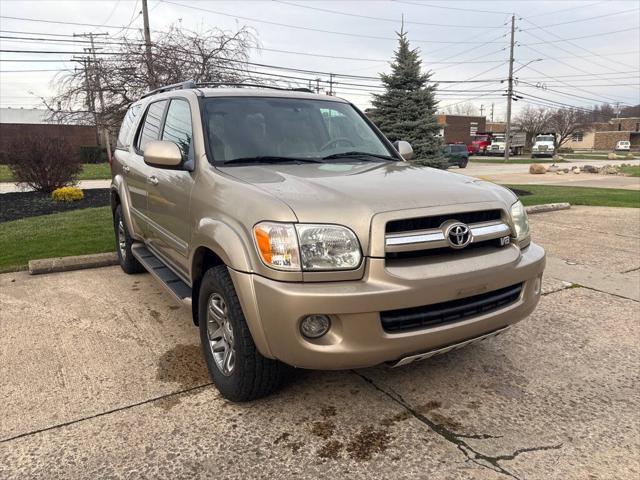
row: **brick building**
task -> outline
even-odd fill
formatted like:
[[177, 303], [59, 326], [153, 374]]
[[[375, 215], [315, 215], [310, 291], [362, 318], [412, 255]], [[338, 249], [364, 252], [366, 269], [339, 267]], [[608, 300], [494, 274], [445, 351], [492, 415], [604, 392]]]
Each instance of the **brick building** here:
[[75, 125], [55, 123], [48, 121], [48, 111], [40, 109], [5, 108], [0, 108], [0, 163], [2, 163], [12, 141], [17, 138], [24, 137], [64, 137], [70, 142], [75, 152], [79, 155], [81, 146], [93, 146], [97, 145], [96, 127], [91, 125]]
[[506, 123], [504, 122], [487, 122], [486, 128], [487, 128], [486, 132], [497, 133], [505, 133], [506, 131]]
[[470, 144], [476, 133], [486, 131], [486, 118], [482, 116], [444, 115], [446, 114], [440, 114], [437, 119], [440, 126], [441, 126], [440, 135], [443, 139], [443, 143], [447, 144], [452, 143], [459, 143]]
[[618, 141], [630, 141], [632, 150], [640, 150], [640, 117], [629, 117], [612, 119], [607, 122], [594, 123], [582, 132], [577, 132], [573, 136], [564, 146], [577, 150], [582, 149], [588, 149], [610, 151], [614, 149]]

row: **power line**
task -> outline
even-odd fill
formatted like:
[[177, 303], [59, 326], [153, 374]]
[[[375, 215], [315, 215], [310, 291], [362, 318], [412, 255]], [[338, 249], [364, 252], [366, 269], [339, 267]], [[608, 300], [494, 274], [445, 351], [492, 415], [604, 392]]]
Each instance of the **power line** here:
[[[522, 46], [536, 45], [551, 44], [562, 42], [568, 42], [574, 40], [604, 36], [616, 34], [633, 30], [639, 30], [640, 27], [632, 27], [630, 28], [622, 29], [613, 31], [594, 34], [577, 37], [569, 38], [560, 38], [559, 36], [557, 40], [542, 41], [533, 43], [522, 44]], [[529, 33], [529, 30], [522, 30], [528, 33]], [[546, 29], [543, 30], [547, 31]]]
[[[580, 99], [585, 100], [599, 102], [600, 100], [588, 97], [586, 97], [569, 93], [564, 92], [550, 88], [547, 87], [542, 90], [546, 91], [553, 92], [559, 95], [571, 97]], [[526, 86], [537, 88], [541, 88], [535, 84], [530, 83], [526, 82], [519, 82], [519, 85], [522, 84]]]
[[[343, 36], [381, 40], [398, 40], [395, 38], [351, 33], [320, 29], [316, 28], [297, 25], [293, 25], [248, 17], [230, 14], [218, 11], [190, 5], [183, 4], [169, 0], [160, 0], [164, 3], [200, 11], [211, 13], [222, 16], [240, 19], [251, 22], [258, 23], [262, 23], [270, 25], [288, 28]], [[413, 43], [436, 44], [468, 44], [473, 42], [434, 40], [428, 40], [412, 39]]]
[[[578, 19], [563, 22], [552, 24], [545, 25], [544, 28], [548, 28], [563, 25], [570, 24], [598, 19], [619, 15], [626, 13], [632, 12], [636, 12], [640, 11], [638, 8], [632, 9], [610, 13], [596, 16]], [[526, 31], [530, 30], [543, 29], [543, 27], [531, 27], [533, 28], [520, 29], [520, 31]]]
[[[542, 16], [546, 16], [548, 19], [551, 15], [555, 15], [554, 14], [571, 10], [571, 11], [575, 11], [576, 6], [571, 6], [571, 7], [560, 9], [559, 10], [547, 11], [546, 10], [541, 13], [534, 15], [529, 16], [528, 18], [534, 18]], [[580, 7], [583, 8], [583, 9], [603, 3], [605, 3], [605, 1], [598, 1], [589, 4], [583, 5]]]
[[400, 0], [394, 0], [398, 3], [406, 4], [410, 5], [427, 7], [432, 8], [450, 10], [457, 11], [461, 11], [481, 13], [500, 14], [511, 14], [511, 12], [498, 11], [492, 10], [488, 10], [470, 9], [462, 8], [437, 5], [426, 3], [420, 3], [408, 1]]
[[[609, 60], [606, 56], [600, 55], [584, 47], [567, 40], [565, 40], [568, 44], [572, 46], [590, 54], [601, 57], [611, 63], [616, 63], [611, 60]], [[557, 38], [561, 38], [553, 32], [546, 29], [525, 18], [524, 20], [532, 25], [541, 29], [545, 32]], [[556, 47], [571, 55], [575, 55], [575, 53], [568, 50], [560, 45], [561, 46]], [[530, 35], [540, 40], [545, 40], [537, 35], [530, 32], [525, 32]], [[611, 68], [602, 65], [592, 61], [591, 63], [593, 63], [604, 68]], [[526, 48], [532, 48], [531, 46]]]
[[32, 22], [45, 23], [67, 25], [81, 26], [85, 27], [108, 28], [122, 29], [135, 30], [141, 30], [138, 28], [132, 27], [128, 27], [109, 25], [104, 25], [85, 23], [63, 21], [59, 21], [49, 20], [10, 16], [0, 15], [0, 18], [12, 20], [16, 20]]
[[[356, 14], [345, 12], [310, 6], [282, 0], [274, 0], [275, 2], [300, 8], [332, 14], [367, 19], [372, 20], [389, 22], [398, 24], [399, 19], [393, 19]], [[463, 25], [430, 23], [407, 20], [404, 20], [404, 24], [412, 24], [416, 25], [440, 27], [457, 28], [488, 29], [494, 29], [503, 28], [503, 26], [490, 26], [480, 25], [480, 26], [464, 24]]]

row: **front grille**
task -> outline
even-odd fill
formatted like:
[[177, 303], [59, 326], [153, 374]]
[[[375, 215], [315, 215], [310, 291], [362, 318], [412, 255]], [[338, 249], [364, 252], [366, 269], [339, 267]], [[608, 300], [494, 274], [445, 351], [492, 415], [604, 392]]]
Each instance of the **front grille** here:
[[445, 222], [451, 220], [459, 221], [468, 225], [471, 224], [499, 220], [501, 219], [501, 210], [496, 209], [492, 210], [488, 210], [458, 213], [425, 217], [413, 218], [389, 221], [386, 225], [386, 233], [396, 233], [420, 230], [425, 230], [438, 228]]
[[435, 248], [396, 252], [386, 252], [384, 257], [388, 260], [417, 259], [416, 258], [424, 259], [436, 257], [442, 255], [459, 255], [473, 251], [481, 251], [482, 254], [489, 254], [505, 246], [501, 245], [499, 239], [493, 239], [478, 242], [474, 242], [462, 249], [454, 249], [450, 247]]
[[522, 283], [515, 285], [473, 296], [429, 305], [381, 312], [380, 317], [383, 328], [386, 332], [397, 333], [425, 328], [457, 322], [479, 315], [489, 313], [516, 302], [519, 298], [522, 290]]

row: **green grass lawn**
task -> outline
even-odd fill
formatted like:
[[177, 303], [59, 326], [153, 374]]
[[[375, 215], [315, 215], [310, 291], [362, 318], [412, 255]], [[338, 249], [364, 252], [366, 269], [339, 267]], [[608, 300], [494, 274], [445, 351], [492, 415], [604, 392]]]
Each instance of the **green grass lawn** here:
[[47, 215], [0, 223], [0, 271], [11, 271], [22, 269], [27, 265], [29, 260], [36, 259], [107, 252], [115, 250], [115, 244], [110, 207], [102, 207], [76, 210], [68, 212]]
[[[510, 157], [509, 161], [505, 163], [516, 164], [522, 164], [545, 163], [562, 163], [565, 161], [559, 160], [555, 160], [546, 157], [533, 159], [524, 157]], [[504, 158], [500, 157], [475, 156], [470, 158], [471, 162], [483, 163], [500, 164], [505, 164]]]
[[640, 177], [640, 166], [627, 166], [625, 167], [621, 167], [620, 170], [623, 173], [629, 176], [636, 177]]
[[[102, 163], [100, 164], [84, 164], [83, 169], [78, 178], [78, 180], [86, 180], [111, 179], [111, 171], [108, 163]], [[7, 165], [0, 165], [0, 182], [13, 182], [13, 177], [9, 168]]]
[[640, 191], [633, 190], [602, 188], [559, 186], [535, 185], [504, 185], [509, 188], [531, 192], [532, 195], [528, 195], [520, 197], [525, 206], [551, 203], [568, 202], [573, 205], [624, 207], [640, 208]]

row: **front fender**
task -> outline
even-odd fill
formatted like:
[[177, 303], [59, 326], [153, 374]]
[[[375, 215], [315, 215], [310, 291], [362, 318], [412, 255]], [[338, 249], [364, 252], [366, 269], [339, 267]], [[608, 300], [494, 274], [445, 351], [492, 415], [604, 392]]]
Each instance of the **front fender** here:
[[[139, 241], [143, 241], [143, 231], [132, 216], [130, 207], [131, 203], [124, 179], [121, 175], [115, 175], [112, 179], [111, 187], [112, 195], [114, 192], [118, 196], [121, 206], [123, 217], [131, 237]], [[115, 210], [115, 206], [112, 202], [112, 209]]]
[[253, 270], [250, 255], [245, 246], [248, 244], [248, 240], [226, 223], [210, 218], [204, 218], [199, 221], [193, 234], [191, 243], [192, 247], [189, 257], [191, 268], [190, 274], [193, 280], [193, 264], [194, 256], [198, 249], [203, 247], [207, 248], [217, 255], [222, 261], [226, 265], [231, 268], [243, 272], [252, 272]]

